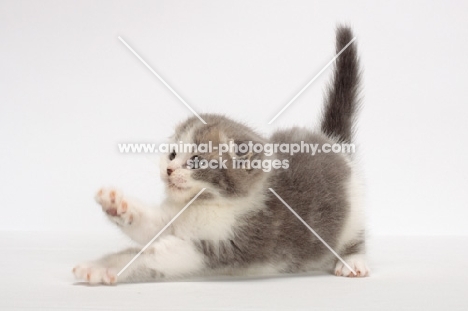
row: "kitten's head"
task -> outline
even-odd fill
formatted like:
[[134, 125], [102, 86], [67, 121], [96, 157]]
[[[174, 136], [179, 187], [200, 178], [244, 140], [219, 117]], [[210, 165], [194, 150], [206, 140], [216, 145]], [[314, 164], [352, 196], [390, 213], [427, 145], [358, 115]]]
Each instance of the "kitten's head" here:
[[[170, 140], [170, 144], [177, 144], [179, 148], [171, 148], [167, 154], [161, 158], [161, 178], [165, 182], [167, 195], [175, 201], [187, 201], [194, 197], [202, 188], [206, 188], [201, 198], [206, 199], [224, 197], [244, 197], [255, 191], [265, 178], [266, 174], [263, 170], [246, 165], [239, 164], [234, 168], [233, 161], [246, 160], [253, 161], [254, 159], [262, 161], [265, 157], [263, 153], [247, 152], [233, 149], [220, 152], [221, 148], [231, 145], [251, 142], [260, 144], [264, 144], [265, 140], [251, 129], [244, 125], [220, 115], [205, 114], [201, 117], [207, 122], [206, 126], [196, 117], [190, 118], [176, 127], [175, 133]], [[204, 146], [209, 147], [213, 150], [202, 150]], [[185, 150], [180, 150], [181, 141]], [[193, 150], [195, 145], [199, 148], [196, 152]]]

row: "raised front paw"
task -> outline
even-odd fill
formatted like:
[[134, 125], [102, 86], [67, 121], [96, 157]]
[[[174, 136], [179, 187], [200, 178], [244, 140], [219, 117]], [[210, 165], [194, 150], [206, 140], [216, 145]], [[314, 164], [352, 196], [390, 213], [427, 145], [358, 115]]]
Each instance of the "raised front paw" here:
[[355, 274], [347, 267], [340, 261], [337, 262], [335, 269], [335, 275], [339, 276], [354, 277], [364, 277], [369, 276], [370, 271], [366, 263], [365, 256], [364, 254], [355, 254], [349, 255], [344, 257], [343, 260], [354, 270]]
[[102, 209], [112, 221], [121, 226], [126, 225], [132, 224], [134, 216], [132, 211], [130, 209], [129, 203], [123, 197], [122, 192], [112, 188], [101, 188], [96, 195], [95, 199], [102, 207]]
[[80, 264], [73, 268], [72, 272], [78, 280], [84, 281], [90, 284], [104, 284], [109, 285], [117, 283], [117, 273], [112, 269], [102, 267], [98, 265], [92, 264]]

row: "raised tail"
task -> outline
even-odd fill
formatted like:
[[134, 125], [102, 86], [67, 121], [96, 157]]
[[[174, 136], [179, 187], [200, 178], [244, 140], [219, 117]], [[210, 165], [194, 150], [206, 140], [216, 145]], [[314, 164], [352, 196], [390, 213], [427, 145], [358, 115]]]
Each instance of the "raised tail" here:
[[[354, 122], [359, 106], [359, 101], [358, 97], [360, 80], [360, 76], [359, 63], [357, 54], [356, 43], [352, 42], [336, 59], [332, 80], [327, 91], [323, 116], [322, 115], [321, 130], [328, 136], [336, 138], [340, 142], [351, 143], [353, 136], [353, 128]], [[339, 26], [336, 32], [336, 52], [338, 53], [350, 43], [354, 37], [352, 31], [349, 27]]]

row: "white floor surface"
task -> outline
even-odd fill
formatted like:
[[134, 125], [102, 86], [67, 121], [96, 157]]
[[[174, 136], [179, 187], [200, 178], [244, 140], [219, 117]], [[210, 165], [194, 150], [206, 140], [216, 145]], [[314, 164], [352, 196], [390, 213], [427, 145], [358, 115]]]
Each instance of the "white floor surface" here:
[[350, 279], [323, 273], [307, 275], [246, 279], [230, 278], [137, 284], [125, 284], [114, 286], [89, 286], [74, 282], [71, 270], [75, 264], [127, 246], [129, 242], [117, 233], [111, 236], [102, 234], [0, 232], [0, 310], [21, 309], [70, 310], [244, 310], [468, 310], [468, 237], [382, 237], [370, 239], [370, 255], [371, 277], [362, 279]]

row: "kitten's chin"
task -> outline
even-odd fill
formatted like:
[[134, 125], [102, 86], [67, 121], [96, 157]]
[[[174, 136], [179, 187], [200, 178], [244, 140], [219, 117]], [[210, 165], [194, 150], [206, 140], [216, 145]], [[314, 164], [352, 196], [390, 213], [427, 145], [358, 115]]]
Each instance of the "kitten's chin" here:
[[173, 184], [167, 183], [166, 186], [166, 194], [168, 198], [174, 202], [178, 203], [183, 204], [187, 203], [189, 201], [201, 191], [201, 190], [202, 189], [197, 186], [185, 187], [181, 187]]
[[171, 192], [184, 192], [189, 190], [191, 188], [189, 187], [185, 187], [177, 185], [176, 184], [171, 182], [172, 181], [168, 181], [166, 184], [166, 188]]

